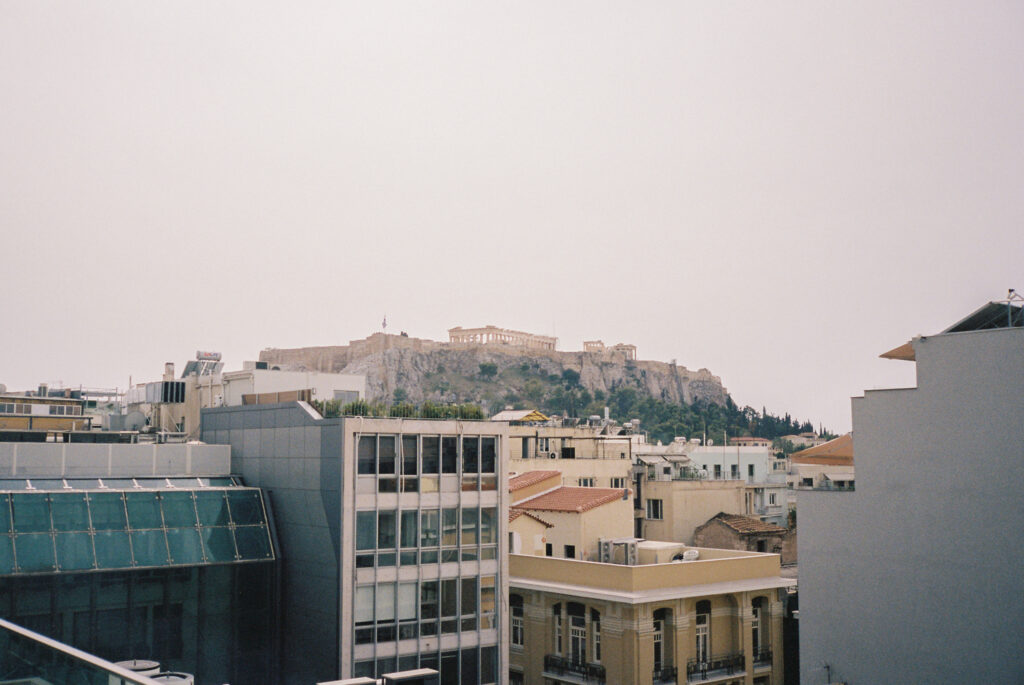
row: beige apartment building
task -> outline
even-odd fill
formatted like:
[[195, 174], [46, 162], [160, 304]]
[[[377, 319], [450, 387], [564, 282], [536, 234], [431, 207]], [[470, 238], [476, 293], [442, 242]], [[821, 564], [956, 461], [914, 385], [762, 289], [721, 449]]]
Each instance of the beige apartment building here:
[[700, 683], [731, 685], [779, 685], [783, 682], [782, 629], [784, 588], [794, 582], [780, 577], [779, 555], [688, 547], [683, 544], [632, 540], [602, 540], [602, 557], [610, 561], [596, 562], [510, 554], [510, 685], [551, 685], [561, 683], [607, 683], [611, 685], [642, 685]]
[[[553, 557], [588, 560], [598, 559], [598, 540], [603, 537], [612, 539], [631, 536], [632, 503], [629, 489], [596, 488], [565, 486], [560, 485], [561, 475], [556, 471], [536, 471], [519, 475], [509, 480], [511, 507], [510, 518], [511, 548], [527, 555], [538, 554]], [[518, 511], [530, 516], [511, 518]], [[542, 523], [544, 530], [537, 528]]]
[[648, 480], [641, 483], [643, 496], [636, 511], [637, 523], [635, 530], [636, 537], [692, 543], [694, 530], [721, 512], [742, 514], [752, 510], [747, 484], [741, 480], [694, 480]]
[[632, 443], [643, 436], [632, 434], [619, 434], [620, 428], [602, 425], [560, 426], [542, 424], [512, 423], [509, 428], [510, 452], [509, 470], [516, 473], [538, 470], [557, 470], [563, 474], [565, 485], [584, 487], [627, 488], [632, 481]]

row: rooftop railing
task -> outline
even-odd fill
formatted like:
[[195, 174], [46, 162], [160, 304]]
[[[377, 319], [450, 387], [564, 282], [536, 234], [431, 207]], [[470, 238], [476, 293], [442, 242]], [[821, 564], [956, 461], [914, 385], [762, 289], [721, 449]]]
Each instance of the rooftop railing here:
[[138, 675], [95, 656], [0, 619], [0, 682], [27, 682], [72, 683], [86, 685], [159, 685], [158, 681]]

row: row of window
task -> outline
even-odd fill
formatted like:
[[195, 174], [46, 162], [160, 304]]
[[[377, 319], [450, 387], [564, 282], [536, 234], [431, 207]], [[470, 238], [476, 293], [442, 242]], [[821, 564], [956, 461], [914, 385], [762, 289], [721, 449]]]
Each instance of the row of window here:
[[353, 672], [354, 677], [378, 678], [388, 673], [411, 670], [418, 668], [429, 668], [439, 671], [439, 685], [488, 685], [497, 681], [497, 663], [498, 655], [496, 646], [462, 648], [461, 650], [408, 655], [355, 662]]
[[47, 414], [52, 415], [62, 416], [65, 415], [82, 415], [82, 407], [79, 405], [46, 405], [22, 403], [0, 403], [0, 414], [33, 414], [33, 407], [47, 407]]
[[430, 563], [495, 559], [498, 528], [497, 509], [493, 507], [478, 508], [452, 508], [417, 510], [383, 510], [360, 511], [356, 513], [356, 567], [363, 567], [425, 564]]
[[366, 644], [481, 630], [495, 628], [495, 606], [496, 577], [492, 575], [422, 581], [408, 581], [360, 585], [356, 587], [354, 600], [355, 644]]
[[424, 436], [404, 435], [361, 435], [358, 442], [357, 455], [357, 471], [359, 475], [403, 476], [451, 474], [496, 474], [497, 438], [483, 436]]
[[[552, 607], [553, 654], [567, 658], [574, 664], [599, 664], [601, 660], [601, 615], [596, 609], [587, 610], [584, 605], [576, 602], [567, 602], [564, 608], [560, 602]], [[711, 625], [711, 602], [707, 600], [697, 601], [695, 609], [695, 662], [706, 663], [710, 657]], [[653, 613], [654, 640], [654, 669], [658, 671], [670, 665], [671, 648], [666, 646], [665, 627], [671, 625], [671, 609], [658, 609]], [[769, 645], [767, 626], [762, 620], [767, 601], [762, 597], [753, 599], [751, 624], [753, 648], [756, 660]], [[520, 595], [510, 594], [509, 602], [511, 615], [511, 646], [524, 647], [525, 641], [523, 599]]]

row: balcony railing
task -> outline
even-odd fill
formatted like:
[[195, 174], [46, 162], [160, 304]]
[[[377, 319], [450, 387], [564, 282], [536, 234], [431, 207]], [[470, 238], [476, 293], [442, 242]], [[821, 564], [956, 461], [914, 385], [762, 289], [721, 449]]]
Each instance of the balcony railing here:
[[662, 684], [676, 683], [678, 675], [677, 668], [673, 666], [669, 666], [658, 669], [654, 669], [653, 674], [653, 683]]
[[544, 670], [557, 675], [571, 675], [576, 676], [587, 682], [604, 683], [606, 678], [605, 667], [599, 664], [578, 663], [557, 655], [547, 654], [544, 658]]
[[755, 667], [771, 665], [773, 656], [771, 648], [762, 648], [754, 651], [753, 659]]
[[745, 658], [742, 652], [714, 656], [704, 661], [694, 658], [689, 659], [687, 663], [687, 682], [698, 682], [723, 675], [728, 675], [743, 671], [745, 667]]

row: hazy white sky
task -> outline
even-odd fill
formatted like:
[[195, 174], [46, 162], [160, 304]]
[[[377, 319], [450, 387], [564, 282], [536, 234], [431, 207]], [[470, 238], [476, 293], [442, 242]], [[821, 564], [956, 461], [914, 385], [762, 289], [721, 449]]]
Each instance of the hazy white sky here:
[[561, 349], [580, 349], [584, 338], [636, 343], [641, 356], [714, 371], [738, 401], [843, 430], [850, 428], [849, 397], [870, 388], [913, 384], [913, 364], [878, 360], [877, 355], [919, 333], [934, 333], [1013, 286], [1024, 290], [1024, 47], [1024, 5], [1016, 2], [681, 3], [525, 2], [506, 3], [0, 2], [0, 318], [0, 382], [19, 390], [41, 382], [114, 387], [157, 378], [165, 360], [183, 364], [197, 348], [221, 350], [230, 369], [267, 347], [341, 344], [377, 330], [386, 312], [390, 331], [445, 340], [447, 327], [489, 324], [558, 335]]

